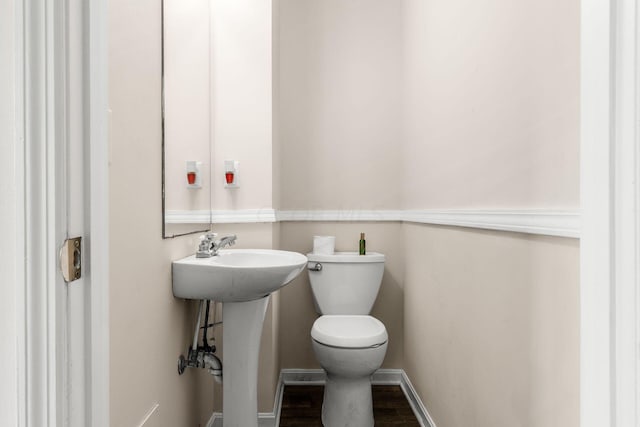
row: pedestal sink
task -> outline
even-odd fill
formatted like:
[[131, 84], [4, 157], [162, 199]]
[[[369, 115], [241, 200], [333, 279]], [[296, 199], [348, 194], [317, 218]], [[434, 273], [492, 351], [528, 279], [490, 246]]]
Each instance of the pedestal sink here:
[[198, 258], [194, 255], [172, 262], [173, 292], [176, 297], [201, 300], [212, 300], [223, 303], [223, 340], [224, 344], [223, 373], [223, 427], [258, 427], [257, 398], [257, 378], [259, 347], [263, 323], [270, 294], [287, 284], [303, 270], [307, 263], [307, 258], [301, 254], [287, 251], [269, 250], [236, 249], [234, 250], [219, 250], [218, 255], [208, 258]]

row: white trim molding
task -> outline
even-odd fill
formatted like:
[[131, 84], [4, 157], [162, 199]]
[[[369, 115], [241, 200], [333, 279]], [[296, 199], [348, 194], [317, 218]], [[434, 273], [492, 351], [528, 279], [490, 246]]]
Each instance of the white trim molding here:
[[543, 235], [577, 238], [580, 236], [580, 212], [575, 210], [491, 210], [459, 209], [461, 210], [410, 210], [404, 212], [403, 221], [408, 222], [465, 227]]
[[580, 247], [581, 265], [581, 285], [580, 416], [582, 427], [636, 427], [640, 425], [640, 289], [640, 196], [638, 190], [640, 175], [639, 123], [640, 119], [640, 11], [636, 0], [581, 0], [581, 198], [584, 228]]
[[246, 209], [242, 210], [191, 210], [167, 210], [165, 216], [165, 222], [168, 224], [180, 224], [239, 223], [271, 223], [276, 222], [276, 214], [274, 209]]
[[22, 54], [23, 32], [22, 7], [17, 0], [0, 2], [0, 77], [0, 98], [4, 100], [0, 108], [0, 189], [1, 204], [0, 209], [0, 268], [3, 294], [0, 303], [0, 363], [3, 368], [3, 379], [0, 385], [0, 425], [22, 427], [26, 426], [26, 338], [23, 332], [26, 327], [26, 302], [25, 283], [26, 261], [24, 249], [25, 198], [23, 169], [25, 164], [24, 151], [23, 90]]
[[166, 224], [207, 224], [212, 222], [212, 213], [207, 210], [167, 210], [165, 213], [165, 217], [164, 219]]
[[142, 420], [139, 424], [138, 427], [146, 427], [147, 422], [151, 421], [150, 420], [158, 422], [157, 419], [159, 417], [153, 417], [160, 412], [158, 410], [160, 405], [156, 401], [145, 415]]
[[65, 10], [38, 1], [22, 0], [16, 2], [16, 60], [21, 63], [17, 72], [16, 107], [22, 109], [17, 115], [16, 147], [23, 151], [15, 159], [24, 163], [16, 165], [20, 173], [18, 198], [23, 205], [20, 213], [25, 215], [16, 225], [21, 226], [23, 243], [18, 249], [22, 251], [20, 255], [21, 282], [16, 284], [20, 293], [20, 335], [25, 334], [24, 341], [20, 337], [19, 362], [19, 414], [18, 425], [22, 427], [63, 425], [68, 418], [69, 412], [66, 321], [66, 287], [57, 272], [57, 255], [60, 243], [64, 237], [64, 223], [67, 216], [66, 195], [64, 188], [63, 157], [66, 153], [68, 129], [67, 122], [66, 61], [67, 57]]
[[404, 216], [405, 211], [401, 210], [283, 210], [277, 212], [276, 216], [279, 222], [305, 222], [309, 221], [316, 222], [360, 222], [364, 221], [377, 222], [402, 221]]
[[[280, 423], [280, 414], [282, 406], [282, 399], [285, 385], [324, 385], [326, 381], [326, 375], [323, 369], [282, 369], [280, 373], [279, 380], [276, 389], [273, 412], [258, 414], [259, 427], [277, 427]], [[373, 375], [371, 381], [372, 385], [396, 385], [400, 386], [421, 427], [436, 427], [435, 423], [422, 402], [406, 374], [403, 369], [378, 369]], [[214, 412], [205, 427], [222, 427], [222, 413]]]
[[91, 391], [88, 399], [87, 418], [92, 427], [106, 427], [110, 425], [110, 368], [109, 265], [109, 161], [110, 157], [108, 127], [109, 120], [108, 93], [109, 72], [108, 67], [108, 0], [93, 0], [82, 4], [89, 10], [84, 10], [84, 14], [88, 35], [83, 54], [88, 64], [85, 80], [85, 91], [88, 95], [88, 132], [90, 143], [88, 159], [89, 169], [84, 171], [88, 176], [89, 196], [85, 210], [89, 211], [88, 237], [89, 243], [90, 265], [88, 270], [90, 295], [89, 324], [90, 341], [89, 345], [90, 371], [87, 388]]
[[576, 238], [580, 237], [581, 227], [580, 211], [576, 210], [533, 209], [527, 210], [501, 209], [490, 210], [468, 209], [434, 210], [285, 210], [277, 211], [273, 209], [246, 209], [248, 210], [196, 211], [167, 211], [165, 219], [167, 223], [176, 224], [215, 223], [260, 223], [283, 222], [402, 222], [463, 227], [533, 234]]
[[613, 321], [612, 336], [614, 344], [612, 351], [613, 374], [612, 383], [613, 417], [616, 427], [640, 426], [640, 191], [640, 8], [636, 0], [619, 0], [614, 2], [614, 21], [615, 50], [613, 54], [614, 71], [613, 118], [612, 123], [613, 127], [611, 156], [613, 161], [610, 174], [613, 209], [612, 213], [611, 238], [613, 255], [611, 265], [613, 290], [612, 295]]

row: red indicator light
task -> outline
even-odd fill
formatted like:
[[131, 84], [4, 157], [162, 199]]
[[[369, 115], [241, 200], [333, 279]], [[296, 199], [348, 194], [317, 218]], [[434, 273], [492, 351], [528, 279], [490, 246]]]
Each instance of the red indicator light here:
[[195, 184], [196, 178], [196, 173], [194, 172], [188, 172], [187, 175], [188, 184], [192, 185]]

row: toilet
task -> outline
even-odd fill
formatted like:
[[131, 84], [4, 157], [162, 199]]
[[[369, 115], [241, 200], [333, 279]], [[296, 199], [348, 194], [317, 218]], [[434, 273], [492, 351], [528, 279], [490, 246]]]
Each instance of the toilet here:
[[319, 363], [327, 374], [322, 411], [322, 422], [325, 427], [370, 427], [374, 426], [371, 385], [371, 376], [382, 365], [387, 349], [388, 334], [383, 323], [369, 315], [379, 291], [384, 270], [385, 255], [377, 253], [359, 254], [355, 252], [337, 252], [330, 255], [308, 254], [308, 272], [317, 312], [322, 315], [314, 322], [311, 332], [313, 350]]

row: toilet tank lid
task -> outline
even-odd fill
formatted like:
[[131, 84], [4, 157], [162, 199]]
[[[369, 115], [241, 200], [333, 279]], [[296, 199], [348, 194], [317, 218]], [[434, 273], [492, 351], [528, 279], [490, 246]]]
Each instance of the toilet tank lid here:
[[319, 262], [348, 263], [368, 263], [385, 262], [385, 255], [380, 253], [370, 252], [365, 255], [359, 255], [358, 252], [336, 252], [333, 254], [319, 254], [311, 253], [307, 254], [308, 261]]
[[319, 343], [326, 345], [343, 348], [363, 348], [379, 346], [388, 341], [388, 335], [386, 329], [383, 323], [374, 317], [366, 315], [323, 315], [314, 322], [311, 332], [312, 338]]

